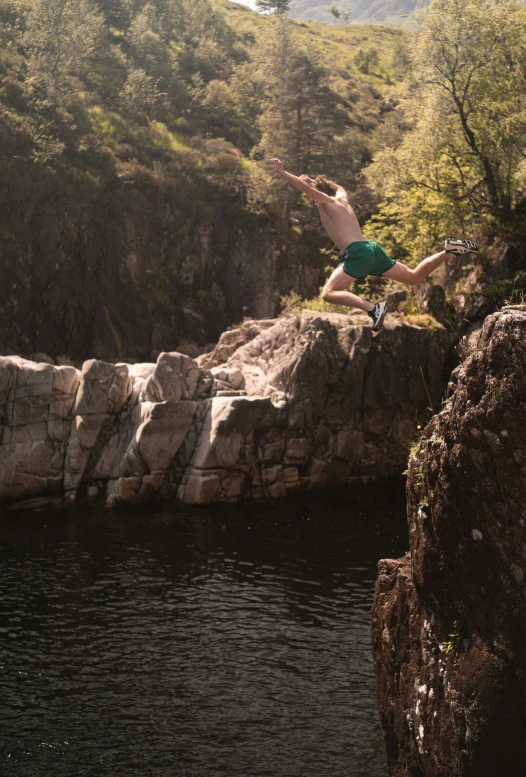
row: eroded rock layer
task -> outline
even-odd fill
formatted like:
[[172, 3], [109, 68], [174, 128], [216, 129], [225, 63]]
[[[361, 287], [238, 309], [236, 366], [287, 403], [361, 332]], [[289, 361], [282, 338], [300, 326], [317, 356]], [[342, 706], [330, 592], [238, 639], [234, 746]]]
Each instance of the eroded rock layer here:
[[103, 495], [108, 502], [132, 502], [176, 496], [185, 503], [200, 504], [248, 498], [280, 497], [293, 490], [344, 484], [356, 478], [381, 478], [398, 474], [404, 469], [408, 445], [431, 402], [438, 403], [444, 387], [440, 380], [450, 340], [443, 329], [430, 330], [392, 323], [376, 337], [361, 317], [304, 314], [275, 320], [251, 321], [225, 333], [214, 352], [196, 361], [181, 353], [162, 353], [155, 364], [112, 364], [91, 359], [79, 370], [7, 357], [0, 361], [0, 404], [3, 409], [0, 454], [0, 500], [7, 501], [64, 492], [70, 498]]
[[390, 777], [522, 777], [526, 772], [526, 395], [526, 307], [508, 307], [486, 319], [477, 348], [455, 372], [450, 386], [451, 400], [427, 427], [410, 465], [407, 492], [411, 553], [402, 560], [380, 562], [373, 618], [373, 641], [379, 704]]

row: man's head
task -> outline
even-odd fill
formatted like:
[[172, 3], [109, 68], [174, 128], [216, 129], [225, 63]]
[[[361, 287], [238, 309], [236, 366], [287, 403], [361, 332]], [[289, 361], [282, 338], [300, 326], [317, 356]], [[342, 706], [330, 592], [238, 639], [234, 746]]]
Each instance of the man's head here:
[[312, 184], [317, 190], [323, 192], [329, 196], [334, 197], [337, 192], [338, 186], [339, 185], [322, 175], [318, 175], [314, 180]]

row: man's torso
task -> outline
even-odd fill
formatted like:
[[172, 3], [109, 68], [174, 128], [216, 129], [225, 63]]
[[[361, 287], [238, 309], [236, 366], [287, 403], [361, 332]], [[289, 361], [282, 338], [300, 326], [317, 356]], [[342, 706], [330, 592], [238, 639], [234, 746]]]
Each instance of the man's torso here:
[[365, 240], [357, 218], [354, 212], [349, 204], [342, 200], [336, 199], [330, 205], [322, 204], [318, 204], [318, 208], [323, 225], [329, 236], [338, 247], [343, 251], [351, 243]]

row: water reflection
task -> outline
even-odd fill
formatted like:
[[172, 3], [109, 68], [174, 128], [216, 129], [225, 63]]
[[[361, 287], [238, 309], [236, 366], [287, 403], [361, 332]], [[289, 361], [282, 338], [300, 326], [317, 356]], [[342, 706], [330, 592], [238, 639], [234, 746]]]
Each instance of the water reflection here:
[[0, 612], [1, 774], [21, 776], [166, 777], [379, 777], [385, 775], [375, 703], [369, 640], [370, 609], [378, 558], [399, 555], [406, 550], [403, 483], [289, 501], [213, 510], [151, 509], [87, 510], [5, 514], [0, 517], [2, 563]]

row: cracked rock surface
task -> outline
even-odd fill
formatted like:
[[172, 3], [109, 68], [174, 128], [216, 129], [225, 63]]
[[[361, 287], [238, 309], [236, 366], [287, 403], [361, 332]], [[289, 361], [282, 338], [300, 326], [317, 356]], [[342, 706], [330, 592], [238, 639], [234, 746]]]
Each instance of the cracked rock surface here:
[[522, 777], [526, 772], [526, 445], [526, 307], [507, 307], [486, 319], [476, 349], [452, 375], [451, 399], [427, 427], [410, 464], [407, 489], [410, 552], [404, 559], [380, 561], [372, 628], [378, 699], [390, 777]]
[[224, 333], [214, 351], [196, 360], [179, 353], [161, 353], [156, 363], [113, 364], [91, 359], [80, 370], [7, 357], [0, 360], [0, 405], [2, 412], [0, 455], [0, 499], [4, 502], [62, 493], [70, 499], [99, 495], [111, 504], [175, 497], [191, 505], [251, 498], [281, 497], [294, 490], [346, 484], [354, 479], [391, 477], [404, 471], [408, 444], [415, 436], [417, 424], [427, 417], [429, 401], [438, 404], [443, 393], [442, 372], [450, 342], [446, 331], [389, 323], [377, 337], [360, 317], [304, 312], [274, 320], [250, 321]]

